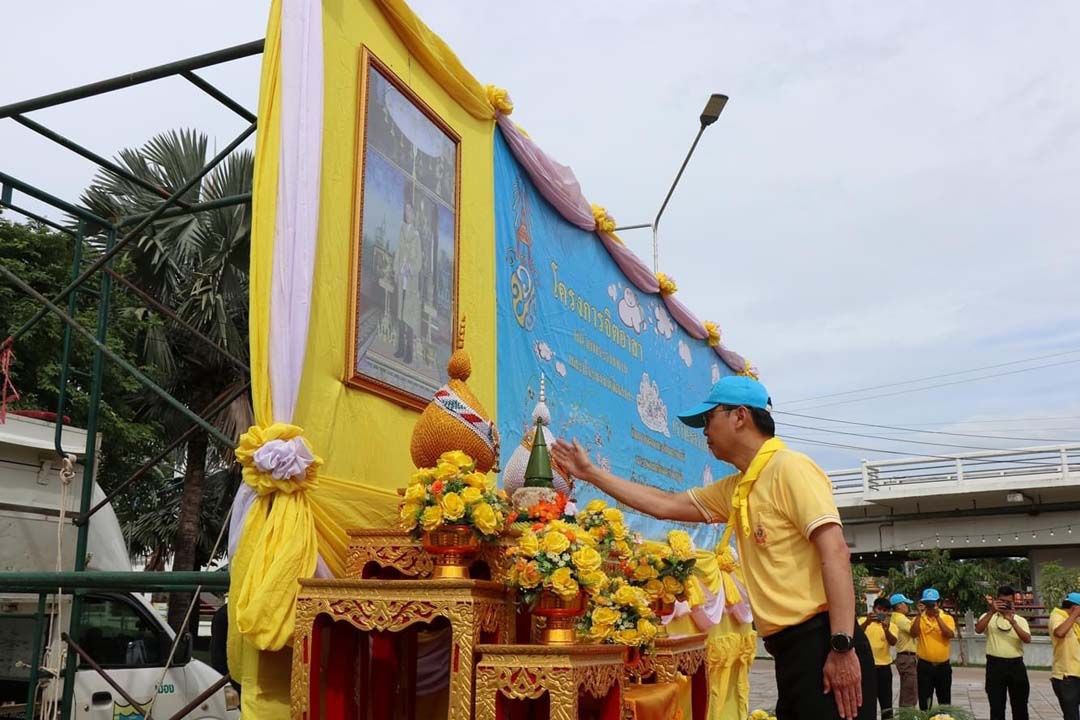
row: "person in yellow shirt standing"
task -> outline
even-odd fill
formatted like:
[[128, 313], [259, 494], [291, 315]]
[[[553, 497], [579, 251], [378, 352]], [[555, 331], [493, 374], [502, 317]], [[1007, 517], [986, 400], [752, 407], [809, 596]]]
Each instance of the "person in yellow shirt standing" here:
[[1060, 608], [1055, 608], [1050, 615], [1048, 627], [1053, 650], [1053, 661], [1051, 673], [1051, 684], [1063, 712], [1063, 720], [1080, 720], [1080, 592], [1069, 592]]
[[918, 700], [916, 658], [916, 643], [911, 634], [912, 621], [908, 616], [909, 608], [916, 603], [904, 595], [897, 593], [888, 598], [893, 610], [891, 621], [897, 628], [895, 649], [896, 655], [895, 664], [900, 685], [898, 703], [898, 707], [916, 707]]
[[731, 464], [739, 471], [707, 487], [673, 493], [618, 477], [594, 464], [581, 444], [560, 439], [551, 448], [552, 457], [572, 476], [590, 484], [629, 507], [656, 518], [686, 522], [727, 523], [720, 545], [736, 538], [756, 627], [775, 661], [778, 720], [871, 720], [875, 717], [876, 677], [870, 645], [857, 622], [849, 553], [828, 476], [807, 456], [788, 449], [776, 435], [769, 395], [763, 385], [749, 377], [731, 375], [717, 381], [704, 402], [678, 415], [683, 424], [702, 430], [712, 455]]
[[892, 659], [891, 648], [897, 644], [898, 629], [891, 619], [891, 606], [889, 600], [881, 596], [873, 602], [873, 612], [858, 622], [868, 638], [873, 654], [877, 678], [877, 695], [882, 720], [888, 720], [893, 717], [892, 696]]
[[1029, 720], [1028, 702], [1030, 686], [1023, 658], [1023, 645], [1031, 642], [1030, 630], [1026, 619], [1015, 614], [1013, 604], [1015, 593], [1012, 587], [1003, 586], [998, 589], [997, 598], [987, 596], [988, 610], [976, 621], [975, 632], [979, 634], [986, 633], [986, 651], [985, 686], [990, 706], [990, 720], [1005, 720], [1006, 695], [1012, 710], [1012, 720]]
[[911, 636], [916, 639], [918, 696], [920, 710], [929, 710], [935, 694], [939, 705], [947, 705], [951, 703], [952, 670], [950, 660], [952, 639], [956, 633], [956, 621], [939, 607], [940, 594], [935, 588], [926, 588], [921, 597], [921, 612], [911, 626]]

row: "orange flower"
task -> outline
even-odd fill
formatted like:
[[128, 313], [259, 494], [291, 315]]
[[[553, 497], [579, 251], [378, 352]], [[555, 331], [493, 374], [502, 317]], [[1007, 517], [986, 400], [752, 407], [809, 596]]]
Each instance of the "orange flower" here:
[[444, 488], [444, 484], [442, 480], [437, 480], [432, 484], [431, 489], [434, 494], [441, 494]]

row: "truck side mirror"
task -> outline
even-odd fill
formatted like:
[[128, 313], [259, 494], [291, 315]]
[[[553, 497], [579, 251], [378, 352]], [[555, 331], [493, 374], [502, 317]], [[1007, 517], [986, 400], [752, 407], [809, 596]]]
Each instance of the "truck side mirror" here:
[[181, 636], [173, 660], [173, 665], [179, 666], [184, 665], [190, 662], [192, 658], [193, 648], [193, 640], [192, 635], [188, 632], [184, 632]]

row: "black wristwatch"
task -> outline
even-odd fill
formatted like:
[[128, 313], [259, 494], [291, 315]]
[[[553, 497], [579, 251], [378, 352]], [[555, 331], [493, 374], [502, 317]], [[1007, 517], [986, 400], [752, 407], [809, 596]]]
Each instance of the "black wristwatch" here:
[[853, 649], [853, 637], [844, 633], [836, 633], [831, 636], [830, 643], [831, 650], [838, 653], [845, 653]]

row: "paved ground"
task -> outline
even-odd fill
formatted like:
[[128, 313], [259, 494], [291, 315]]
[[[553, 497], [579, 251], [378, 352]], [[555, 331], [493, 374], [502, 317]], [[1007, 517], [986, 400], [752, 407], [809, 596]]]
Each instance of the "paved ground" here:
[[[952, 695], [954, 705], [971, 709], [977, 720], [989, 720], [989, 708], [983, 685], [984, 671], [982, 667], [954, 667]], [[1062, 713], [1051, 688], [1048, 671], [1029, 671], [1031, 690], [1029, 709], [1031, 720], [1060, 720]], [[750, 680], [751, 696], [750, 710], [758, 708], [770, 709], [775, 705], [776, 695], [773, 661], [760, 659], [753, 664]], [[894, 675], [894, 691], [898, 692], [898, 682]], [[1008, 711], [1006, 717], [1011, 718], [1012, 714]]]

